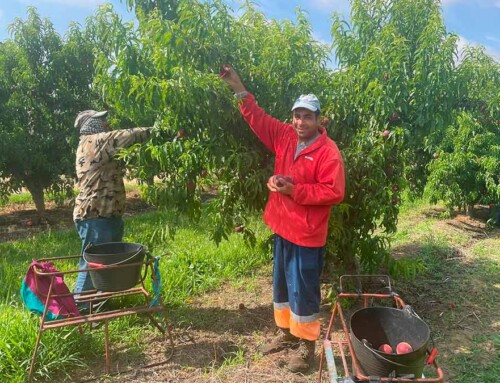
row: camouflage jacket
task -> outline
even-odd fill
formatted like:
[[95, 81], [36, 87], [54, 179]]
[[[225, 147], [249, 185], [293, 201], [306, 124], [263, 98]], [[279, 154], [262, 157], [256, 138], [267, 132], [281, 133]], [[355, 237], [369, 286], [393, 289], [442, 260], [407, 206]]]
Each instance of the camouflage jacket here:
[[76, 155], [76, 171], [79, 193], [76, 199], [73, 214], [74, 221], [78, 221], [102, 217], [115, 217], [123, 215], [125, 203], [125, 189], [123, 179], [124, 171], [121, 161], [115, 158], [116, 153], [121, 149], [137, 143], [145, 142], [150, 137], [150, 128], [136, 128], [117, 130], [90, 135], [81, 135]]

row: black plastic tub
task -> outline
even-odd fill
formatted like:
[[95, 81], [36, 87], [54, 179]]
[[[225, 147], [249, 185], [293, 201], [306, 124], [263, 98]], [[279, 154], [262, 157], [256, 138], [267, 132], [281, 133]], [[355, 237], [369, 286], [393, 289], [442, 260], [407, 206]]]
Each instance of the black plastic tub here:
[[[430, 337], [429, 327], [408, 307], [404, 309], [398, 309], [386, 307], [371, 307], [358, 310], [351, 317], [350, 327], [351, 331], [350, 336], [359, 366], [364, 375], [371, 376], [387, 377], [392, 374], [399, 377], [407, 376], [417, 378], [421, 378], [425, 363], [427, 348]], [[389, 344], [395, 350], [398, 343], [407, 341], [412, 347], [413, 351], [405, 354], [385, 353], [377, 349], [382, 344]]]
[[136, 243], [114, 242], [110, 242], [96, 245], [92, 244], [85, 249], [83, 257], [89, 264], [89, 268], [94, 269], [89, 272], [95, 289], [101, 291], [119, 291], [126, 290], [135, 286], [140, 283], [142, 264], [111, 268], [108, 267], [112, 266], [125, 265], [137, 263], [141, 263], [144, 259], [146, 251], [146, 246]]

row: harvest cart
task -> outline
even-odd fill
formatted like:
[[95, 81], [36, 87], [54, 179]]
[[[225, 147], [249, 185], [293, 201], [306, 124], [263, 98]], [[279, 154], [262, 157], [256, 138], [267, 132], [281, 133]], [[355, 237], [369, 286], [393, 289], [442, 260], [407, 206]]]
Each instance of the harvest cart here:
[[[84, 331], [87, 325], [90, 330], [97, 328], [100, 324], [104, 323], [106, 364], [105, 369], [108, 375], [111, 371], [111, 362], [109, 344], [109, 330], [108, 325], [110, 320], [131, 315], [144, 314], [148, 316], [152, 325], [156, 327], [164, 336], [167, 346], [165, 354], [165, 360], [154, 365], [166, 363], [173, 355], [174, 345], [172, 336], [168, 322], [166, 311], [159, 289], [158, 257], [154, 258], [149, 255], [140, 262], [107, 266], [105, 272], [124, 270], [128, 272], [131, 268], [140, 268], [140, 279], [134, 287], [117, 291], [98, 292], [97, 290], [89, 290], [78, 296], [79, 302], [86, 302], [90, 304], [90, 313], [54, 320], [46, 320], [50, 300], [59, 297], [76, 296], [75, 292], [62, 295], [56, 294], [53, 288], [56, 278], [85, 271], [95, 271], [95, 267], [84, 270], [75, 270], [51, 272], [42, 272], [35, 269], [36, 279], [43, 278], [50, 278], [50, 287], [45, 295], [45, 311], [40, 317], [40, 322], [37, 339], [33, 353], [29, 372], [28, 381], [32, 381], [38, 351], [43, 333], [49, 330], [70, 326], [79, 326], [80, 333]], [[143, 301], [143, 305], [135, 303], [130, 307], [100, 311], [96, 312], [92, 309], [93, 303], [105, 300], [110, 300], [124, 297], [139, 297], [139, 299], [128, 299], [127, 302], [134, 302]], [[38, 262], [50, 262], [56, 265], [66, 261], [78, 260], [79, 256], [58, 257], [39, 259]], [[145, 281], [148, 275], [152, 280], [155, 293], [152, 298], [145, 287]]]
[[[397, 293], [392, 290], [390, 277], [382, 275], [345, 275], [340, 278], [339, 291], [334, 303], [332, 312], [323, 343], [319, 367], [318, 382], [322, 383], [323, 363], [325, 359], [329, 383], [382, 382], [401, 382], [444, 383], [444, 374], [435, 359], [437, 352], [436, 348], [429, 349], [425, 336], [418, 340], [422, 345], [421, 350], [415, 350], [418, 365], [420, 361], [416, 374], [396, 374], [396, 369], [407, 367], [406, 363], [395, 358], [408, 357], [404, 355], [390, 355], [379, 351], [365, 339], [358, 339], [362, 336], [367, 338], [372, 335], [381, 339], [385, 339], [404, 336], [409, 336], [416, 326], [400, 331], [399, 326], [393, 326], [393, 314], [415, 321], [423, 322], [400, 297]], [[364, 316], [372, 307], [377, 316], [370, 320], [363, 318], [360, 322], [357, 316]], [[384, 320], [390, 323], [384, 331], [374, 330]], [[352, 313], [356, 307], [358, 308], [347, 322], [344, 310], [348, 310]], [[392, 371], [386, 374], [370, 373], [369, 371], [380, 371]], [[355, 333], [359, 330], [353, 327], [361, 325], [361, 332]], [[381, 311], [385, 317], [379, 316]], [[380, 336], [377, 332], [385, 333]], [[425, 326], [418, 324], [425, 330]]]

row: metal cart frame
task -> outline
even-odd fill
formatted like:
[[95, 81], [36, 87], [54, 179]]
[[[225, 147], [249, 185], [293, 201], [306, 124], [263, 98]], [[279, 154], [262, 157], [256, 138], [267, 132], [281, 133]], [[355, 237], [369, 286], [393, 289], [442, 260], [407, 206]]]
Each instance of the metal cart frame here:
[[[134, 314], [144, 314], [148, 316], [153, 326], [157, 328], [164, 336], [169, 348], [166, 354], [166, 359], [160, 363], [165, 363], [172, 357], [174, 349], [174, 343], [168, 320], [166, 310], [160, 293], [154, 297], [154, 303], [145, 287], [144, 282], [149, 273], [152, 279], [157, 282], [156, 274], [154, 268], [154, 260], [151, 256], [143, 261], [135, 263], [107, 266], [107, 269], [140, 266], [144, 271], [137, 287], [114, 292], [98, 292], [94, 289], [82, 293], [56, 294], [52, 291], [55, 277], [87, 271], [91, 271], [93, 269], [61, 271], [47, 273], [35, 269], [36, 280], [41, 276], [50, 278], [50, 286], [45, 299], [45, 307], [43, 315], [39, 318], [40, 322], [37, 338], [32, 357], [29, 371], [28, 382], [32, 381], [38, 351], [43, 333], [49, 330], [69, 326], [79, 326], [80, 332], [84, 330], [83, 326], [88, 323], [91, 331], [94, 323], [104, 322], [106, 363], [105, 368], [107, 373], [111, 373], [111, 360], [109, 346], [109, 329], [108, 324], [110, 320]], [[85, 315], [54, 320], [46, 320], [50, 299], [59, 297], [79, 295], [77, 300], [90, 303], [90, 312]], [[139, 296], [144, 298], [144, 305], [123, 308], [107, 311], [93, 312], [92, 307], [93, 302], [126, 296]], [[45, 258], [36, 261], [40, 262], [54, 262], [74, 259], [78, 259], [80, 255], [72, 256]], [[163, 325], [159, 321], [154, 314], [162, 317]]]
[[[344, 275], [340, 277], [339, 293], [336, 297], [326, 334], [324, 340], [320, 359], [318, 377], [318, 383], [322, 383], [323, 359], [327, 361], [327, 370], [329, 377], [328, 383], [380, 382], [423, 383], [444, 383], [444, 375], [441, 369], [435, 360], [437, 353], [437, 349], [428, 350], [427, 364], [431, 365], [436, 369], [437, 378], [413, 378], [373, 377], [364, 375], [361, 370], [349, 335], [350, 328], [348, 328], [342, 307], [342, 302], [348, 300], [361, 299], [363, 307], [368, 307], [370, 300], [392, 300], [394, 305], [400, 309], [404, 308], [406, 305], [397, 293], [392, 290], [390, 278], [385, 275]], [[350, 279], [358, 282], [367, 278], [377, 278], [383, 280], [388, 293], [361, 293], [362, 290], [354, 292], [344, 292], [344, 284], [346, 280]], [[334, 349], [338, 351], [344, 372], [344, 378], [338, 376], [335, 360]], [[340, 323], [343, 339], [338, 336], [332, 335], [332, 330], [337, 322]], [[352, 361], [352, 371], [349, 367], [348, 360]], [[349, 351], [350, 356], [346, 355], [346, 351]]]

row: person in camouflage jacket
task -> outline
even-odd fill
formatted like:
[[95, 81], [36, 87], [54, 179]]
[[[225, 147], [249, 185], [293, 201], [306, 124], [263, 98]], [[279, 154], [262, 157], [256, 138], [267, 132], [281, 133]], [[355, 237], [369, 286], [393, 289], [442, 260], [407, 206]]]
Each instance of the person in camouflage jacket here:
[[[95, 244], [110, 242], [120, 242], [123, 236], [124, 226], [122, 217], [124, 212], [126, 195], [123, 179], [124, 171], [122, 164], [115, 156], [120, 149], [125, 148], [137, 143], [144, 143], [150, 136], [151, 128], [142, 128], [111, 130], [106, 119], [108, 112], [104, 111], [86, 110], [78, 114], [75, 123], [75, 128], [79, 129], [80, 139], [76, 154], [76, 171], [79, 193], [76, 199], [73, 214], [76, 229], [82, 241], [82, 247], [79, 265], [79, 270], [87, 269], [87, 262], [83, 259], [84, 250], [90, 243]], [[79, 272], [74, 292], [78, 293], [94, 289], [90, 275], [86, 272]]]

